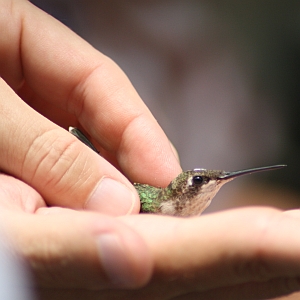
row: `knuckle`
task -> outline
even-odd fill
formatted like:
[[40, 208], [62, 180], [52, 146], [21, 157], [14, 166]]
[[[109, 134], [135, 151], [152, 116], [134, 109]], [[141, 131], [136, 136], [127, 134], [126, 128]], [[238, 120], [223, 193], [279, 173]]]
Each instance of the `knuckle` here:
[[268, 263], [259, 257], [249, 257], [251, 258], [242, 261], [238, 261], [235, 265], [234, 272], [238, 277], [238, 278], [247, 279], [254, 279], [259, 281], [263, 281], [269, 279], [272, 273], [272, 271]]
[[82, 149], [81, 144], [77, 142], [76, 138], [70, 135], [62, 133], [61, 130], [52, 130], [44, 133], [34, 139], [27, 153], [22, 169], [23, 176], [30, 185], [40, 188], [39, 189], [47, 199], [47, 194], [51, 193], [52, 199], [56, 195], [61, 196], [70, 192], [75, 186], [77, 181], [81, 178], [86, 175], [85, 167], [86, 163], [86, 159], [81, 154]]
[[247, 254], [242, 257], [237, 258], [234, 271], [236, 275], [242, 278], [253, 279], [259, 281], [264, 281], [274, 277], [275, 268], [274, 265], [274, 261], [270, 255], [270, 237], [272, 237], [274, 224], [281, 221], [278, 217], [277, 211], [269, 211], [269, 214], [258, 216], [251, 222], [252, 230], [252, 236], [253, 240], [247, 244], [249, 248], [245, 250]]

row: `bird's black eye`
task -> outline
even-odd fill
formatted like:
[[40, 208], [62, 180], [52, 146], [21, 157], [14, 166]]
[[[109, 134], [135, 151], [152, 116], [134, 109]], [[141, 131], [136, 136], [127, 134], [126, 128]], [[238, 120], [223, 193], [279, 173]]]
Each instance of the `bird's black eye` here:
[[193, 177], [193, 184], [196, 185], [201, 185], [202, 184], [204, 180], [202, 176], [198, 175], [197, 175]]

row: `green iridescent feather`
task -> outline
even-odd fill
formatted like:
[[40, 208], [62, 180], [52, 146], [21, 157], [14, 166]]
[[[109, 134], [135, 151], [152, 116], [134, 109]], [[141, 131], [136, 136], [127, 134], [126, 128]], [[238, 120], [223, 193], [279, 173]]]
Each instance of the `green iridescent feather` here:
[[140, 212], [149, 213], [154, 213], [159, 211], [161, 201], [159, 196], [162, 192], [162, 188], [158, 188], [150, 186], [146, 184], [143, 184], [135, 183], [134, 186], [138, 192], [141, 203], [141, 207]]

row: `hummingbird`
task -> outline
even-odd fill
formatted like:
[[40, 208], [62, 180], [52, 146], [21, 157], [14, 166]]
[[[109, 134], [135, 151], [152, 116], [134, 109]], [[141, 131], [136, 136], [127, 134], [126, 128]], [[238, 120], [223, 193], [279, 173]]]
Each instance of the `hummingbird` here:
[[[224, 184], [240, 176], [258, 172], [273, 170], [286, 167], [286, 165], [281, 164], [279, 165], [275, 165], [255, 168], [229, 172], [221, 170], [217, 170], [197, 169], [185, 171], [181, 173], [165, 188], [152, 186], [147, 184], [135, 183], [133, 184], [137, 191], [140, 199], [141, 204], [140, 213], [151, 213], [183, 217], [198, 216], [209, 206], [213, 198]], [[87, 138], [78, 128], [69, 127], [69, 132], [76, 136], [80, 140], [96, 152], [99, 153], [92, 143]]]

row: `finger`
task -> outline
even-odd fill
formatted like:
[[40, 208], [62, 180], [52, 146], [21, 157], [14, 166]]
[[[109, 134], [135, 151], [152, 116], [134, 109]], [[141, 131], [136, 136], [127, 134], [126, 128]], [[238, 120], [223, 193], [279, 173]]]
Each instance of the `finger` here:
[[[180, 219], [155, 216], [138, 216], [123, 219], [135, 227], [145, 239], [151, 250], [154, 254], [155, 268], [152, 290], [152, 298], [156, 297], [155, 291], [162, 289], [171, 291], [170, 298], [181, 295], [188, 289], [199, 292], [203, 292], [221, 287], [240, 285], [252, 282], [260, 283], [283, 278], [292, 280], [300, 276], [300, 241], [299, 230], [300, 222], [298, 218], [288, 216], [277, 210], [260, 208], [246, 209], [241, 209], [189, 219]], [[173, 278], [171, 282], [166, 283], [163, 278]], [[282, 292], [287, 292], [286, 287], [282, 286]]]
[[[197, 292], [187, 293], [171, 299], [174, 300], [216, 300], [214, 299], [223, 300], [221, 299], [228, 300], [241, 300], [239, 299], [247, 300], [268, 299], [279, 300], [278, 296], [287, 295], [299, 290], [300, 287], [298, 278], [275, 278], [277, 279], [270, 280], [266, 282], [252, 283], [248, 283], [234, 286], [230, 287], [222, 287], [214, 290], [203, 292]], [[299, 299], [299, 294], [291, 298], [280, 298], [282, 300], [293, 300]]]
[[[124, 286], [129, 287], [138, 286], [147, 281], [151, 270], [151, 260], [148, 256], [148, 250], [140, 237], [124, 225], [106, 217], [102, 217], [100, 222], [100, 215], [93, 215], [78, 213], [73, 210], [56, 207], [48, 208], [39, 194], [33, 189], [20, 180], [4, 174], [0, 174], [0, 209], [1, 231], [3, 230], [11, 241], [12, 245], [16, 248], [31, 267], [37, 281], [42, 286], [49, 284], [53, 289], [57, 289], [57, 284], [63, 282], [66, 289], [72, 287], [74, 277], [69, 273], [78, 271], [83, 277], [78, 276], [75, 280], [81, 281], [79, 287], [100, 289], [109, 286], [117, 287]], [[97, 254], [93, 253], [95, 242]], [[86, 271], [90, 276], [85, 276]], [[139, 264], [142, 258], [143, 263]], [[83, 234], [86, 238], [82, 239]], [[93, 277], [96, 272], [97, 276]]]
[[[275, 299], [279, 300], [278, 296], [289, 294], [299, 289], [299, 280], [292, 278], [280, 278], [265, 282], [244, 284], [230, 287], [220, 287], [220, 288], [203, 292], [189, 292], [188, 287], [182, 294], [172, 297], [167, 293], [168, 289], [168, 285], [164, 288], [160, 289], [160, 293], [154, 298], [152, 293], [143, 289], [138, 291], [126, 290], [107, 290], [103, 291], [79, 290], [45, 289], [39, 290], [42, 299], [69, 300], [76, 298], [81, 299], [97, 300], [101, 297], [101, 300], [122, 299], [127, 300], [138, 300], [142, 299], [149, 300], [156, 299], [163, 300], [217, 300], [240, 300]], [[299, 300], [299, 294], [293, 294], [293, 297], [285, 298], [280, 298], [280, 300]]]
[[300, 210], [298, 209], [291, 209], [293, 210], [288, 210], [283, 212], [284, 214], [289, 216], [290, 217], [294, 217], [298, 219], [300, 218]]
[[78, 209], [90, 209], [113, 215], [120, 215], [139, 211], [139, 202], [137, 194], [131, 183], [109, 163], [91, 150], [66, 131], [60, 128], [38, 114], [28, 106], [0, 79], [0, 102], [2, 113], [0, 132], [1, 140], [0, 149], [1, 153], [0, 162], [0, 168], [8, 173], [17, 177], [31, 186], [39, 192], [49, 205], [58, 205]]
[[34, 189], [23, 182], [11, 176], [5, 175], [7, 174], [0, 173], [0, 209], [3, 210], [5, 209], [13, 211], [18, 211], [28, 213], [35, 213], [36, 210], [42, 207], [45, 207], [46, 205], [40, 194], [37, 193]]
[[147, 248], [141, 237], [132, 230], [117, 220], [101, 215], [85, 212], [77, 212], [60, 208], [60, 213], [40, 214], [30, 215], [22, 213], [6, 211], [1, 211], [1, 221], [4, 225], [4, 230], [22, 256], [28, 263], [34, 276], [36, 285], [40, 287], [58, 289], [89, 289], [100, 290], [108, 288], [135, 288], [143, 285], [150, 279], [152, 268], [152, 262]]
[[[133, 181], [146, 182], [155, 185], [167, 185], [180, 171], [180, 167], [167, 138], [124, 74], [113, 62], [86, 43], [64, 26], [29, 3], [30, 2], [16, 2], [13, 13], [9, 10], [7, 16], [9, 22], [3, 19], [3, 31], [8, 34], [2, 38], [7, 42], [0, 52], [7, 61], [11, 62], [14, 68], [6, 64], [2, 66], [3, 77], [29, 101], [36, 97], [52, 103], [75, 115], [86, 131], [104, 148], [115, 156], [122, 171]], [[16, 41], [22, 41], [19, 50], [11, 49], [16, 47]], [[33, 94], [22, 92], [32, 90]], [[7, 9], [12, 6], [4, 5]]]

